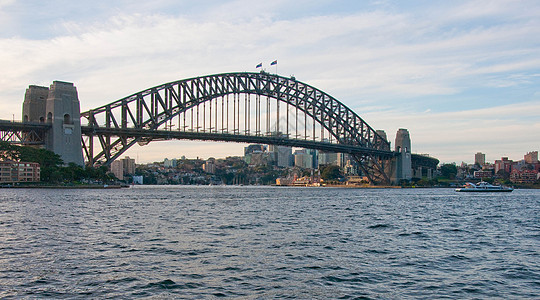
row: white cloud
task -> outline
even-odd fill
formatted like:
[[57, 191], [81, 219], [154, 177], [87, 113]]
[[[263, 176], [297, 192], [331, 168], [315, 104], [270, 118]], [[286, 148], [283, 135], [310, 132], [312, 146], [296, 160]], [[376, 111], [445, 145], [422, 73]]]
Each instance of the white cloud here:
[[[389, 3], [374, 9], [331, 14], [321, 13], [291, 17], [306, 7], [320, 5], [305, 1], [293, 4], [288, 1], [232, 1], [201, 9], [194, 15], [184, 14], [194, 4], [161, 1], [159, 7], [175, 6], [175, 10], [142, 12], [151, 8], [133, 4], [127, 9], [113, 8], [104, 20], [101, 14], [92, 19], [87, 11], [83, 21], [73, 18], [49, 24], [64, 33], [49, 38], [33, 39], [16, 35], [0, 39], [0, 64], [3, 68], [0, 84], [1, 119], [11, 119], [13, 112], [19, 114], [25, 88], [31, 84], [48, 85], [54, 80], [74, 81], [78, 89], [83, 111], [162, 83], [205, 74], [236, 71], [255, 71], [254, 66], [261, 61], [266, 64], [275, 59], [279, 60], [279, 74], [295, 74], [299, 80], [322, 89], [351, 107], [361, 107], [360, 116], [390, 132], [399, 127], [409, 127], [417, 145], [427, 147], [421, 152], [455, 150], [456, 156], [462, 156], [460, 144], [474, 145], [477, 134], [471, 128], [483, 133], [482, 142], [489, 143], [483, 136], [494, 137], [497, 132], [510, 134], [515, 148], [526, 146], [527, 136], [510, 133], [509, 128], [527, 131], [521, 119], [536, 107], [530, 101], [538, 100], [537, 91], [524, 96], [523, 91], [538, 85], [540, 79], [537, 75], [540, 68], [538, 37], [540, 33], [539, 9], [535, 2], [464, 2], [457, 5], [440, 4], [421, 10], [392, 10]], [[479, 94], [479, 87], [497, 93], [500, 89], [521, 94], [518, 102], [525, 102], [530, 111], [504, 106], [505, 114], [499, 112], [500, 107], [470, 110], [465, 107], [458, 113], [436, 113], [436, 97], [443, 95], [462, 106], [465, 98], [490, 107], [489, 97]], [[388, 111], [387, 107], [410, 106], [413, 102], [417, 111]], [[510, 126], [491, 124], [489, 117], [494, 114]], [[0, 15], [3, 8], [15, 2], [0, 0]], [[25, 20], [3, 20], [12, 24], [25, 23]], [[279, 15], [285, 11], [289, 14], [286, 18]], [[459, 131], [462, 138], [452, 138]], [[27, 23], [27, 27], [44, 25]], [[449, 145], [444, 149], [434, 145]]]
[[486, 153], [493, 160], [507, 155], [518, 161], [528, 151], [539, 150], [540, 130], [540, 100], [513, 105], [508, 105], [470, 110], [464, 108], [460, 111], [439, 113], [429, 112], [417, 112], [397, 109], [364, 114], [365, 120], [372, 120], [372, 125], [384, 124], [390, 141], [392, 142], [398, 128], [406, 127], [411, 135], [413, 152], [428, 153], [446, 162], [459, 162], [463, 160], [471, 162], [476, 152], [480, 151]]

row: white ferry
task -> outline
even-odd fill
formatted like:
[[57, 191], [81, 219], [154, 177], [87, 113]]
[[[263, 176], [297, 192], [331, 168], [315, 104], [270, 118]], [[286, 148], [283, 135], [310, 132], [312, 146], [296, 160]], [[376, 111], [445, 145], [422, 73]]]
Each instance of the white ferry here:
[[513, 188], [492, 185], [486, 182], [482, 181], [476, 184], [468, 182], [463, 186], [465, 187], [455, 189], [456, 192], [512, 192]]

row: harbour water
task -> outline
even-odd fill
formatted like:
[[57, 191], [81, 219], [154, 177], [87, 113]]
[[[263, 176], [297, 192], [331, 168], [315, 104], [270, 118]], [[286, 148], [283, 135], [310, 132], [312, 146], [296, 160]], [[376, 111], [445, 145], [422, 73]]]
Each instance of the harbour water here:
[[204, 299], [218, 297], [253, 299], [295, 298], [304, 299], [364, 299], [437, 298], [465, 299], [474, 298], [528, 299], [540, 297], [540, 190], [516, 190], [511, 193], [462, 194], [449, 189], [364, 189], [200, 186], [144, 187], [116, 190], [0, 189], [0, 298], [12, 299], [61, 298], [155, 299], [184, 298]]

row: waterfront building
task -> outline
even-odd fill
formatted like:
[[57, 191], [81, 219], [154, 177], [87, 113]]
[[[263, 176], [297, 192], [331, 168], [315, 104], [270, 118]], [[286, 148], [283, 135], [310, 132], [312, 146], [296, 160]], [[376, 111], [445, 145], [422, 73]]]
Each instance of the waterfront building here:
[[482, 152], [477, 152], [475, 155], [475, 164], [477, 164], [481, 166], [483, 166], [485, 163], [485, 154], [481, 153]]
[[363, 176], [351, 175], [352, 176], [348, 176], [346, 181], [346, 185], [364, 185], [369, 184], [369, 180], [368, 177]]
[[514, 183], [521, 183], [530, 184], [535, 183], [538, 179], [538, 177], [539, 173], [535, 170], [513, 170], [510, 175], [510, 181]]
[[29, 162], [3, 161], [0, 161], [0, 183], [4, 184], [5, 183], [32, 182], [40, 182], [40, 167], [39, 163]]
[[295, 178], [285, 177], [281, 177], [276, 179], [276, 185], [281, 186], [286, 186], [291, 185], [294, 179]]
[[489, 178], [493, 177], [493, 172], [489, 170], [483, 170], [481, 171], [474, 171], [473, 175], [474, 177], [475, 178], [480, 179], [485, 178]]
[[120, 160], [116, 160], [111, 163], [110, 168], [111, 172], [120, 180], [123, 180], [124, 178], [124, 171], [123, 162]]
[[133, 176], [133, 184], [135, 184], [142, 185], [144, 181], [144, 180], [143, 176]]

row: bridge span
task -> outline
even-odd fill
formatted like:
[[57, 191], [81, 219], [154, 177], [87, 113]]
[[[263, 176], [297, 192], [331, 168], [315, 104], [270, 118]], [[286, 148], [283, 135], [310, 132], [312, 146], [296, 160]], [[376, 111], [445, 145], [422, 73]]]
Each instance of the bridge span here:
[[338, 100], [321, 90], [297, 80], [264, 72], [256, 73], [242, 72], [210, 75], [180, 80], [153, 87], [91, 110], [80, 113], [77, 92], [72, 83], [55, 81], [50, 88], [31, 86], [27, 89], [23, 106], [23, 123], [0, 121], [0, 139], [27, 144], [44, 144], [46, 148], [59, 153], [66, 162], [83, 163], [83, 158], [88, 165], [108, 165], [135, 144], [145, 145], [149, 142], [176, 139], [221, 141], [265, 144], [316, 149], [329, 152], [348, 153], [356, 160], [362, 173], [374, 184], [387, 184], [412, 177], [412, 168], [434, 168], [438, 163], [437, 159], [410, 154], [410, 138], [406, 130], [398, 134], [393, 152], [383, 130], [375, 130], [354, 112]]

